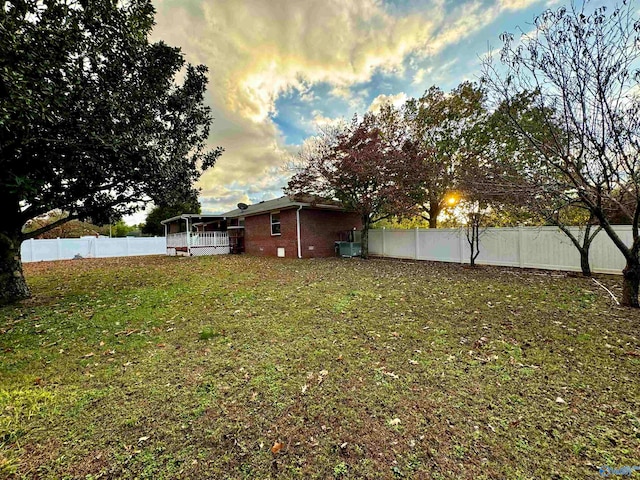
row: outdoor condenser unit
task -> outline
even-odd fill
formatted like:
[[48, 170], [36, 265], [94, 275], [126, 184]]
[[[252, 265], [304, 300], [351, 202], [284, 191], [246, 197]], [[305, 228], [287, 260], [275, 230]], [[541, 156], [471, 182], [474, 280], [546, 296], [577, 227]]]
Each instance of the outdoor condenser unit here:
[[343, 257], [356, 257], [361, 255], [361, 242], [352, 242], [340, 241], [336, 243], [336, 248], [338, 256]]

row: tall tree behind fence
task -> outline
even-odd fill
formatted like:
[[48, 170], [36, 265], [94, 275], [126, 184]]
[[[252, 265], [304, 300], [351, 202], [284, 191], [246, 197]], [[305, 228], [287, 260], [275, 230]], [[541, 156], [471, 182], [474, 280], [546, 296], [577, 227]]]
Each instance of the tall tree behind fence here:
[[[489, 228], [482, 232], [480, 239], [480, 254], [477, 260], [478, 264], [573, 271], [580, 271], [580, 255], [567, 237], [557, 227], [517, 227], [515, 228]], [[463, 229], [416, 229], [410, 230], [388, 229], [375, 229], [370, 232], [369, 247], [371, 255], [405, 259], [412, 259], [464, 263], [469, 263], [470, 250]], [[590, 254], [592, 270], [598, 273], [620, 274], [625, 264], [624, 258], [607, 235], [599, 234], [594, 240]], [[624, 241], [632, 242], [631, 226], [616, 226], [615, 229]], [[577, 236], [581, 233], [577, 227], [570, 227]]]

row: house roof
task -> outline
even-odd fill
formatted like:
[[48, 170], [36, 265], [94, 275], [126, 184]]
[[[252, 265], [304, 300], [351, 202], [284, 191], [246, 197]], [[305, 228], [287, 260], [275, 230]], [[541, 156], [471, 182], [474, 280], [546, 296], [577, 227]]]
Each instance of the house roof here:
[[225, 218], [223, 215], [217, 214], [181, 214], [176, 216], [163, 220], [159, 223], [164, 224], [170, 223], [177, 220], [186, 219], [190, 219], [199, 221], [221, 220]]
[[242, 210], [238, 208], [221, 214], [183, 214], [163, 220], [162, 219], [161, 224], [166, 224], [174, 221], [187, 219], [198, 221], [220, 220], [228, 218], [234, 218], [255, 215], [277, 210], [282, 210], [290, 208], [304, 207], [331, 210], [346, 211], [340, 202], [310, 195], [297, 195], [285, 196], [276, 199], [265, 201], [250, 205], [246, 209]]
[[308, 195], [297, 195], [295, 196], [284, 196], [276, 199], [265, 201], [250, 205], [246, 209], [242, 210], [238, 208], [222, 214], [226, 218], [231, 218], [255, 215], [272, 211], [277, 210], [300, 207], [309, 207], [321, 209], [340, 210], [345, 210], [339, 202]]

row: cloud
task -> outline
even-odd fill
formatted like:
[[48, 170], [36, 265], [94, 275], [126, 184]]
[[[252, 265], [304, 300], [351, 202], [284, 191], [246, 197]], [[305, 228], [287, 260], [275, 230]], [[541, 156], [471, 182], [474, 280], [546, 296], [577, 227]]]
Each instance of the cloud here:
[[[499, 5], [502, 10], [509, 10], [513, 11], [518, 10], [523, 10], [530, 7], [535, 4], [540, 2], [538, 0], [500, 0]], [[558, 3], [559, 0], [550, 0], [546, 3]]]
[[419, 85], [423, 83], [425, 79], [425, 76], [430, 74], [433, 70], [433, 66], [429, 66], [431, 67], [417, 69], [413, 77], [413, 79], [412, 84], [417, 85]]
[[374, 98], [369, 107], [367, 111], [374, 113], [378, 113], [382, 106], [389, 104], [395, 107], [400, 107], [407, 101], [408, 97], [403, 91], [399, 93], [394, 95], [389, 95], [381, 94]]
[[345, 122], [345, 119], [341, 117], [328, 117], [323, 115], [320, 111], [317, 110], [312, 112], [313, 116], [311, 123], [315, 131], [319, 128], [337, 126]]
[[[371, 93], [365, 85], [378, 71], [397, 76], [405, 74], [405, 60], [410, 57], [427, 58], [483, 28], [503, 11], [524, 8], [536, 0], [496, 0], [488, 7], [473, 1], [448, 11], [445, 0], [433, 0], [422, 8], [404, 12], [389, 8], [380, 0], [268, 0], [156, 0], [156, 26], [153, 37], [181, 47], [190, 63], [205, 63], [210, 68], [210, 83], [206, 101], [212, 106], [215, 118], [210, 139], [211, 145], [222, 145], [226, 150], [214, 168], [203, 176], [199, 183], [207, 204], [213, 207], [246, 200], [243, 193], [259, 186], [266, 189], [286, 182], [286, 175], [273, 173], [284, 163], [291, 150], [274, 121], [277, 99], [286, 94], [296, 93], [305, 103], [317, 105], [318, 100], [311, 89], [314, 85], [327, 84], [332, 95], [343, 101], [350, 111], [364, 111]], [[420, 83], [428, 73], [426, 69], [413, 75], [414, 81]], [[311, 122], [327, 121], [320, 112]]]

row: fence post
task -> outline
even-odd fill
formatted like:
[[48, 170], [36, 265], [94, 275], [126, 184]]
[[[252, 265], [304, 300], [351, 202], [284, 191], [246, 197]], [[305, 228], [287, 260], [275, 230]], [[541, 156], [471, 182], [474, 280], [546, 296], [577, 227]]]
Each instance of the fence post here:
[[417, 226], [415, 229], [414, 242], [415, 240], [415, 259], [418, 260], [419, 256], [419, 229]]
[[34, 260], [34, 240], [32, 237], [29, 241], [29, 261], [33, 262]]
[[126, 241], [126, 256], [130, 256], [130, 248], [129, 237], [125, 237]]
[[56, 260], [61, 260], [61, 241], [60, 237], [57, 237], [56, 248], [57, 246], [57, 252], [56, 256], [57, 256]]
[[384, 258], [385, 254], [385, 233], [386, 227], [383, 227], [382, 230], [382, 255]]
[[464, 262], [464, 237], [462, 227], [458, 229], [459, 248], [460, 256], [460, 263], [463, 264]]
[[524, 257], [523, 253], [524, 249], [524, 228], [521, 224], [518, 227], [518, 251], [519, 263], [519, 267], [522, 268], [524, 267]]

